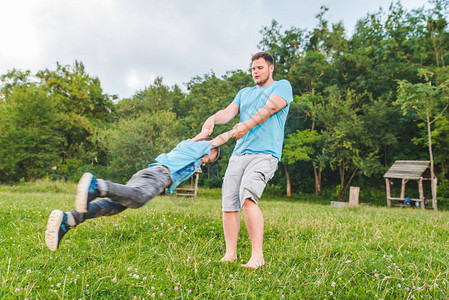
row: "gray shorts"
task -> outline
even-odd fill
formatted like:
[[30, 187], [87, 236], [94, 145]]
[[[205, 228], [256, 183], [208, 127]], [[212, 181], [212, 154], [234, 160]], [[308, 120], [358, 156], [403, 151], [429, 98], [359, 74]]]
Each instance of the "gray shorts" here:
[[245, 154], [240, 156], [235, 155], [231, 156], [225, 175], [222, 188], [222, 208], [223, 212], [231, 212], [240, 211], [246, 199], [250, 199], [257, 204], [260, 197], [261, 197], [267, 182], [273, 177], [278, 165], [278, 159], [269, 154]]

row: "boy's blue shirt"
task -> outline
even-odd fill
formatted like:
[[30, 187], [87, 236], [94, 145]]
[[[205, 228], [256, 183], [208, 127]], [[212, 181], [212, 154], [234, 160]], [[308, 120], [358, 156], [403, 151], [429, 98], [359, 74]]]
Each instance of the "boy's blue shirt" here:
[[149, 164], [150, 167], [158, 164], [165, 166], [169, 170], [172, 183], [168, 188], [168, 192], [172, 194], [175, 188], [181, 183], [192, 176], [201, 165], [203, 156], [210, 154], [211, 145], [209, 141], [205, 141], [195, 142], [189, 139], [181, 142], [171, 151], [168, 153], [160, 154], [155, 160], [157, 164]]

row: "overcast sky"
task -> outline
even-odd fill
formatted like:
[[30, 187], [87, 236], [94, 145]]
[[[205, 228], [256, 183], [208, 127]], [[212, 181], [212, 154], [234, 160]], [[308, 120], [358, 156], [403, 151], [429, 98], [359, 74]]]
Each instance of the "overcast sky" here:
[[[13, 0], [0, 2], [0, 75], [14, 68], [35, 71], [46, 69], [56, 70], [56, 61], [63, 65], [72, 64], [76, 60], [82, 61], [90, 75], [99, 77], [105, 93], [117, 95], [121, 98], [128, 97], [150, 85], [157, 76], [163, 77], [164, 84], [171, 86], [177, 84], [182, 86], [195, 76], [201, 76], [213, 70], [220, 77], [227, 71], [248, 68], [251, 55], [258, 51], [257, 45], [261, 39], [260, 30], [274, 19], [285, 29], [291, 28], [312, 29], [316, 24], [315, 16], [323, 4], [329, 8], [327, 15], [332, 23], [342, 21], [349, 32], [353, 29], [357, 20], [382, 8], [388, 10], [391, 0], [245, 0], [75, 0]], [[422, 7], [428, 1], [420, 0], [400, 1], [407, 10]]]

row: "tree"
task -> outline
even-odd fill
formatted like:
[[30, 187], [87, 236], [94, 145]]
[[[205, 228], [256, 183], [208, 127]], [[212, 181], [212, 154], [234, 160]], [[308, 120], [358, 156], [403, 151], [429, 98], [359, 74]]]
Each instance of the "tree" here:
[[[445, 115], [436, 120], [432, 129], [432, 146], [434, 154], [435, 166], [437, 166], [439, 171], [436, 175], [438, 179], [438, 197], [445, 199], [449, 197], [449, 182], [448, 178], [449, 168], [448, 169], [449, 161], [449, 118], [447, 113]], [[420, 136], [424, 137], [420, 140], [420, 144], [426, 144], [425, 134]]]
[[113, 105], [112, 100], [116, 98], [103, 93], [100, 82], [98, 78], [90, 76], [86, 71], [83, 63], [79, 61], [75, 61], [73, 65], [61, 65], [57, 62], [57, 67], [55, 71], [46, 70], [37, 72], [36, 77], [40, 79], [43, 86], [45, 86], [53, 100], [58, 103], [62, 112], [69, 112], [79, 116], [82, 116], [91, 120], [95, 119], [103, 121], [108, 121], [111, 116]]
[[[333, 24], [329, 30], [328, 21], [323, 17], [328, 9], [323, 6], [320, 12], [317, 16], [318, 24], [312, 31], [306, 34], [307, 40], [301, 40], [302, 44], [302, 49], [296, 51], [296, 57], [286, 55], [289, 59], [288, 72], [284, 76], [292, 85], [294, 91], [301, 96], [296, 96], [291, 108], [299, 108], [298, 114], [304, 119], [301, 123], [287, 121], [286, 134], [290, 137], [288, 141], [300, 149], [305, 145], [298, 145], [299, 141], [294, 142], [294, 138], [301, 138], [297, 133], [309, 128], [310, 134], [315, 137], [316, 125], [316, 106], [320, 103], [324, 101], [321, 95], [327, 87], [336, 84], [337, 71], [333, 65], [336, 58], [342, 55], [347, 49], [347, 42], [344, 35], [344, 28], [341, 23]], [[321, 139], [315, 138], [313, 144], [314, 151], [309, 158], [312, 162], [315, 184], [315, 194], [321, 194], [321, 176], [326, 164], [325, 153], [325, 149], [320, 149], [318, 141]], [[286, 41], [293, 38], [287, 31], [281, 35], [279, 26], [278, 30], [272, 30], [271, 35], [274, 31], [280, 40]], [[285, 173], [287, 177], [287, 188], [290, 189], [290, 175], [289, 168], [284, 164]], [[297, 119], [298, 116], [291, 113], [288, 115]], [[291, 156], [289, 161], [291, 166], [293, 161]], [[313, 147], [308, 143], [308, 147]]]
[[[292, 165], [296, 162], [301, 161], [311, 161], [313, 169], [315, 184], [315, 194], [320, 196], [322, 188], [322, 173], [328, 162], [325, 148], [322, 144], [322, 139], [317, 128], [317, 115], [319, 108], [324, 105], [324, 98], [319, 94], [317, 95], [313, 93], [305, 93], [301, 96], [296, 96], [292, 108], [300, 108], [301, 115], [304, 119], [304, 123], [311, 126], [309, 129], [299, 129], [293, 133], [287, 133], [287, 137], [284, 143], [284, 154], [286, 157], [287, 165]], [[290, 175], [290, 171], [285, 164], [284, 167], [287, 178], [287, 191], [291, 190]]]
[[105, 176], [117, 181], [124, 182], [130, 178], [134, 173], [152, 163], [159, 154], [170, 151], [180, 141], [183, 130], [181, 123], [173, 112], [161, 111], [153, 114], [146, 114], [133, 119], [123, 119], [108, 128], [100, 129], [95, 132], [93, 138], [99, 149], [103, 149], [106, 153], [105, 161], [99, 161], [98, 163], [107, 166]]
[[60, 155], [63, 148], [64, 141], [62, 135], [59, 131], [57, 119], [57, 110], [54, 103], [47, 97], [46, 92], [33, 84], [25, 86], [19, 86], [9, 89], [5, 97], [6, 104], [0, 107], [0, 181], [5, 182], [14, 182], [22, 179], [27, 180], [39, 178], [49, 175], [51, 171], [51, 167], [60, 164]]
[[338, 201], [342, 200], [355, 176], [361, 174], [369, 177], [382, 172], [383, 168], [379, 160], [380, 151], [386, 146], [396, 144], [396, 138], [391, 127], [389, 122], [391, 114], [391, 109], [389, 105], [383, 101], [377, 101], [371, 100], [368, 104], [361, 101], [365, 96], [356, 93], [350, 90], [340, 93], [337, 89], [329, 93], [329, 98], [325, 105], [319, 105], [317, 115], [321, 128], [322, 142], [329, 160], [329, 164], [332, 169], [338, 171], [340, 178], [340, 183], [338, 193]]
[[[302, 93], [301, 97], [296, 95], [294, 104], [292, 104], [292, 109], [296, 106], [300, 108], [300, 112], [303, 119], [302, 126], [310, 128], [309, 130], [313, 135], [317, 128], [317, 105], [323, 105], [324, 101], [321, 93], [324, 91], [326, 86], [331, 86], [333, 81], [332, 77], [335, 73], [332, 65], [327, 62], [324, 54], [312, 51], [308, 51], [305, 56], [297, 59], [297, 63], [292, 68], [287, 76], [295, 90]], [[315, 192], [317, 195], [321, 194], [321, 174], [325, 167], [325, 149], [320, 149], [317, 143], [314, 144], [315, 154], [311, 156], [313, 170], [315, 182]], [[291, 127], [290, 122], [287, 122], [287, 133]], [[285, 168], [286, 173], [288, 177], [288, 169]], [[292, 125], [295, 126], [294, 122]]]
[[5, 96], [6, 96], [10, 95], [13, 91], [15, 87], [29, 87], [31, 83], [30, 81], [31, 73], [29, 70], [25, 71], [22, 71], [18, 69], [13, 68], [13, 69], [9, 71], [5, 74], [0, 76], [0, 80], [2, 84], [1, 93]]
[[[314, 147], [313, 147], [316, 142], [318, 135], [316, 131], [311, 131], [307, 129], [302, 131], [299, 130], [296, 132], [288, 135], [284, 142], [283, 155], [284, 161], [288, 164], [293, 164], [299, 161], [310, 161], [312, 155], [315, 151]], [[284, 162], [284, 168], [286, 173], [287, 181], [287, 196], [290, 197], [291, 195], [291, 181], [289, 172]]]
[[[11, 148], [18, 147], [17, 141], [23, 142], [22, 147], [29, 149], [28, 158], [34, 154], [40, 158], [35, 161], [52, 161], [53, 166], [58, 166], [58, 170], [66, 170], [70, 165], [77, 166], [89, 157], [92, 145], [89, 140], [94, 128], [112, 120], [115, 96], [110, 96], [103, 93], [99, 79], [91, 76], [86, 73], [84, 66], [81, 62], [75, 61], [74, 65], [61, 66], [58, 62], [56, 71], [47, 70], [39, 71], [33, 76], [29, 70], [25, 71], [14, 69], [1, 76], [0, 97], [2, 116], [3, 121], [0, 130], [4, 133], [3, 138], [12, 140], [16, 138], [16, 143], [7, 146], [6, 142], [0, 145], [0, 152], [9, 152]], [[9, 160], [10, 181], [19, 180], [13, 171], [17, 169], [26, 170], [26, 167], [20, 165], [19, 160]], [[49, 171], [46, 164], [41, 163], [33, 167], [33, 175], [21, 176], [28, 178], [37, 178]], [[33, 142], [36, 147], [39, 145], [46, 149], [49, 159], [44, 159], [44, 151], [33, 147]], [[42, 114], [42, 123], [31, 120], [37, 114]], [[20, 106], [23, 110], [22, 114], [30, 113], [30, 116], [19, 116], [16, 111]], [[24, 123], [21, 129], [12, 125]], [[28, 130], [32, 123], [34, 129], [24, 132], [20, 130]], [[61, 158], [57, 160], [52, 156], [56, 153]], [[48, 138], [47, 132], [52, 132], [53, 138]], [[38, 132], [41, 136], [39, 140], [35, 140]], [[29, 127], [24, 120], [29, 117]], [[41, 140], [47, 140], [46, 145], [41, 144]], [[51, 125], [45, 122], [51, 120]]]
[[437, 186], [434, 165], [434, 160], [432, 146], [432, 124], [441, 117], [449, 105], [449, 79], [437, 86], [433, 86], [431, 80], [433, 73], [427, 70], [423, 69], [418, 74], [425, 79], [426, 83], [422, 83], [412, 84], [404, 80], [399, 82], [398, 89], [398, 94], [397, 105], [400, 105], [405, 116], [411, 111], [414, 111], [421, 122], [425, 124], [427, 131], [428, 150], [430, 159], [431, 167], [430, 166], [431, 173], [432, 201], [436, 220], [438, 219], [437, 204]]
[[69, 158], [73, 158], [80, 147], [87, 142], [95, 126], [104, 122], [108, 122], [112, 121], [112, 113], [115, 107], [112, 100], [116, 97], [104, 94], [98, 78], [88, 75], [82, 62], [76, 61], [72, 66], [69, 65], [63, 66], [58, 63], [56, 71], [51, 71], [47, 69], [43, 71], [39, 71], [36, 76], [40, 81], [40, 85], [45, 89], [48, 95], [57, 106], [60, 117], [59, 122], [60, 128], [60, 132], [64, 134], [66, 142], [63, 154], [63, 163]]
[[444, 58], [445, 56], [445, 51], [447, 54], [447, 44], [449, 41], [449, 37], [448, 33], [444, 31], [448, 24], [444, 16], [444, 10], [448, 10], [447, 9], [449, 5], [447, 1], [441, 0], [434, 0], [434, 7], [429, 11], [427, 15], [426, 26], [427, 31], [426, 33], [431, 43], [431, 47], [433, 51], [435, 58], [436, 67], [445, 66], [446, 63]]
[[299, 57], [303, 47], [304, 40], [303, 35], [304, 31], [294, 27], [290, 27], [292, 28], [281, 33], [282, 27], [276, 20], [272, 20], [270, 28], [267, 26], [262, 28], [260, 32], [262, 35], [262, 39], [259, 43], [258, 48], [269, 53], [273, 56], [275, 63], [275, 78], [284, 78], [289, 71], [291, 67], [295, 64], [295, 60]]
[[117, 113], [119, 118], [134, 118], [148, 113], [152, 114], [161, 111], [171, 111], [176, 113], [178, 117], [184, 117], [190, 107], [186, 103], [186, 97], [177, 85], [171, 88], [163, 84], [163, 80], [161, 77], [157, 77], [151, 85], [143, 90], [137, 92], [130, 98], [119, 101], [117, 105]]
[[305, 46], [306, 51], [310, 51], [324, 54], [329, 61], [334, 61], [338, 57], [342, 55], [348, 51], [348, 44], [347, 40], [345, 36], [345, 31], [342, 21], [335, 24], [331, 24], [331, 30], [329, 27], [328, 21], [325, 17], [326, 12], [329, 10], [326, 6], [320, 6], [320, 12], [316, 16], [318, 21], [318, 25], [312, 31], [307, 34], [308, 40]]

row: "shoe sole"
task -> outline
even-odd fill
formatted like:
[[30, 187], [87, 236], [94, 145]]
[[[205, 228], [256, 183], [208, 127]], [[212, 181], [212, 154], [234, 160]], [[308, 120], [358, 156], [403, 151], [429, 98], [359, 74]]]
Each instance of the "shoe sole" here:
[[75, 210], [81, 213], [85, 213], [87, 212], [88, 194], [89, 187], [93, 176], [91, 173], [84, 173], [81, 178], [79, 182], [77, 187], [77, 191], [75, 203]]
[[59, 236], [59, 229], [61, 225], [63, 218], [64, 214], [62, 211], [58, 210], [54, 210], [50, 215], [48, 220], [47, 229], [45, 232], [45, 239], [47, 247], [52, 251], [56, 251], [58, 249], [59, 245], [58, 234]]

